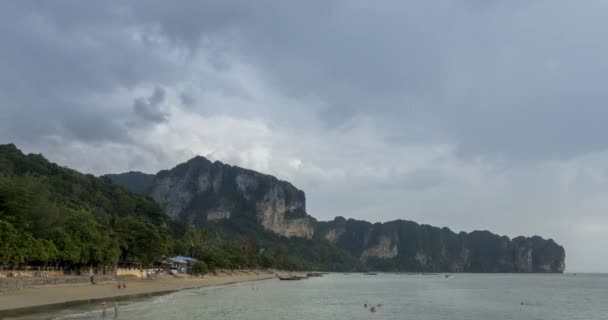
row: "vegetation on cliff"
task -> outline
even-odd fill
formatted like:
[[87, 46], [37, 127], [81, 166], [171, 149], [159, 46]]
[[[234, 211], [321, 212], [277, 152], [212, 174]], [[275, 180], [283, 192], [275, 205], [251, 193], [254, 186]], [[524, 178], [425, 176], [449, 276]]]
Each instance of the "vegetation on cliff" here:
[[353, 261], [341, 263], [329, 255], [335, 254], [335, 247], [325, 243], [278, 237], [265, 231], [244, 233], [239, 236], [235, 233], [225, 236], [222, 227], [211, 230], [202, 229], [181, 221], [170, 219], [153, 199], [130, 191], [106, 178], [83, 174], [50, 162], [41, 155], [25, 155], [13, 145], [0, 145], [0, 265], [17, 265], [22, 264], [53, 265], [65, 268], [77, 268], [85, 266], [113, 266], [119, 261], [138, 261], [147, 266], [170, 255], [189, 255], [201, 259], [209, 268], [270, 267], [293, 269], [332, 269], [336, 266], [343, 268]]
[[[119, 261], [138, 261], [147, 266], [172, 255], [186, 255], [201, 259], [196, 270], [203, 271], [217, 268], [268, 267], [296, 270], [352, 271], [356, 270], [478, 272], [563, 272], [565, 251], [551, 239], [517, 237], [513, 239], [483, 231], [454, 233], [447, 228], [439, 228], [401, 220], [374, 224], [364, 221], [340, 218], [326, 222], [318, 222], [306, 213], [304, 193], [286, 182], [245, 169], [211, 162], [201, 157], [155, 175], [132, 173], [101, 178], [81, 173], [49, 162], [41, 155], [25, 155], [13, 145], [0, 145], [0, 265], [36, 264], [60, 266], [67, 269], [88, 266], [113, 266]], [[157, 200], [149, 195], [161, 196]]]
[[564, 272], [565, 249], [550, 239], [546, 240], [537, 236], [529, 238], [519, 237], [512, 239], [494, 234], [488, 231], [479, 231], [454, 233], [448, 228], [439, 228], [427, 225], [420, 225], [414, 222], [401, 220], [373, 224], [369, 222], [339, 217], [332, 221], [319, 223], [317, 229], [320, 236], [331, 238], [333, 243], [349, 252], [353, 256], [360, 257], [370, 269], [386, 271], [453, 272]]
[[[304, 266], [311, 261], [324, 261], [313, 265], [336, 269], [367, 269], [391, 271], [460, 272], [564, 272], [564, 249], [552, 240], [545, 240], [539, 237], [510, 239], [487, 231], [462, 232], [456, 233], [447, 228], [439, 228], [402, 220], [373, 224], [369, 222], [338, 217], [332, 221], [318, 222], [305, 212], [305, 194], [289, 183], [253, 171], [208, 160], [202, 157], [196, 157], [169, 170], [163, 170], [154, 176], [130, 173], [109, 176], [116, 182], [125, 186], [140, 185], [144, 176], [149, 185], [142, 187], [167, 211], [172, 212], [172, 217], [185, 220], [212, 230], [222, 230], [230, 238], [235, 235], [249, 235], [257, 239], [265, 247], [279, 244], [288, 246], [287, 254], [292, 254], [296, 265]], [[312, 235], [312, 242], [299, 242], [300, 238]], [[294, 236], [288, 238], [276, 236], [290, 234]], [[310, 247], [315, 250], [304, 250]]]

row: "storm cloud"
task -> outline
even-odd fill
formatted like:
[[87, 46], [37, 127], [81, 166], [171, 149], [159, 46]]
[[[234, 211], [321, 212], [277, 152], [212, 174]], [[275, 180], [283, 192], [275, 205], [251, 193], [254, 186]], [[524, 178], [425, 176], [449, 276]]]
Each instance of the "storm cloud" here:
[[569, 271], [607, 271], [608, 257], [602, 245], [608, 241], [608, 129], [606, 77], [608, 73], [608, 44], [605, 40], [607, 2], [598, 0], [575, 3], [571, 1], [325, 1], [119, 1], [87, 2], [64, 0], [48, 2], [23, 0], [0, 2], [0, 131], [1, 143], [13, 142], [28, 152], [43, 153], [52, 160], [82, 171], [99, 174], [138, 170], [148, 172], [169, 168], [197, 154], [276, 175], [307, 191], [309, 214], [324, 220], [338, 215], [376, 221], [406, 219], [467, 231], [485, 229], [510, 236], [537, 234], [553, 238], [566, 247]]
[[134, 100], [133, 107], [135, 114], [139, 116], [145, 120], [155, 122], [163, 122], [167, 120], [168, 114], [164, 113], [160, 108], [163, 101], [164, 101], [165, 95], [164, 89], [157, 87], [154, 91], [150, 97], [146, 98], [141, 97]]

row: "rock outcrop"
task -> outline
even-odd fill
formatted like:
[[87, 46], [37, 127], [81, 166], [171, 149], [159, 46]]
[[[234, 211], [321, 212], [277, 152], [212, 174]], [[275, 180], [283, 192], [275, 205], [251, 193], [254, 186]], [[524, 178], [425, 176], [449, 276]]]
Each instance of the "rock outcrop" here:
[[[255, 221], [265, 229], [279, 235], [290, 237], [312, 238], [314, 231], [314, 220], [306, 214], [305, 194], [289, 183], [254, 171], [211, 161], [199, 156], [170, 170], [164, 170], [157, 173], [145, 188], [138, 184], [138, 188], [146, 190], [146, 193], [156, 200], [169, 216], [174, 219], [180, 219], [198, 225], [204, 225], [210, 222], [235, 219]], [[134, 184], [126, 184], [124, 175], [107, 175], [114, 181], [127, 187]], [[130, 176], [141, 179], [141, 174], [126, 173]]]
[[172, 219], [179, 219], [201, 226], [221, 224], [223, 228], [233, 229], [233, 233], [250, 232], [254, 229], [261, 229], [275, 235], [304, 238], [316, 241], [325, 240], [357, 259], [363, 268], [392, 271], [463, 272], [564, 272], [565, 250], [551, 239], [517, 237], [513, 239], [483, 231], [454, 233], [449, 228], [439, 228], [401, 220], [373, 224], [369, 222], [338, 217], [332, 221], [318, 222], [307, 214], [304, 192], [287, 182], [253, 171], [208, 160], [202, 157], [197, 157], [170, 170], [165, 170], [151, 176], [133, 172], [120, 175], [109, 175], [116, 183], [139, 190], [154, 198]]
[[401, 220], [372, 224], [365, 221], [349, 220], [339, 217], [332, 221], [318, 223], [318, 231], [321, 236], [358, 258], [372, 269], [390, 271], [464, 272], [525, 272], [562, 273], [565, 268], [565, 250], [551, 239], [547, 240], [537, 236], [529, 238], [518, 237], [511, 240], [505, 236], [499, 236], [486, 231], [476, 231], [469, 233], [455, 233], [447, 228], [439, 228]]

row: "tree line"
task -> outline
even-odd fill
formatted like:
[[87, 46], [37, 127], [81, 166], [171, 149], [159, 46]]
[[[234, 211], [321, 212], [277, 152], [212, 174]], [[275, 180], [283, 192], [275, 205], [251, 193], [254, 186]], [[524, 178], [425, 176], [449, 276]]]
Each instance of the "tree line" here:
[[[319, 239], [311, 240], [282, 238], [252, 227], [243, 227], [237, 232], [224, 233], [224, 227], [205, 229], [182, 222], [169, 219], [155, 201], [148, 197], [130, 192], [126, 189], [112, 183], [109, 179], [83, 174], [50, 162], [40, 155], [25, 155], [13, 145], [0, 145], [0, 265], [9, 266], [23, 265], [52, 266], [70, 270], [91, 266], [99, 268], [113, 267], [120, 261], [136, 261], [146, 268], [173, 255], [184, 255], [196, 258], [201, 261], [195, 266], [197, 271], [204, 273], [219, 268], [277, 268], [295, 270], [344, 270], [353, 268], [354, 260], [342, 251]], [[232, 224], [238, 227], [238, 221]]]

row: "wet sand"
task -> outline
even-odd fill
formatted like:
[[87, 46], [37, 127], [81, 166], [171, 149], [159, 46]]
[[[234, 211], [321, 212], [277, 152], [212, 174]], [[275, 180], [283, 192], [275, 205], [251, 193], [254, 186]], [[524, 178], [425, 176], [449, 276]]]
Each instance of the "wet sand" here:
[[274, 278], [275, 274], [262, 271], [238, 271], [231, 274], [225, 273], [218, 273], [218, 275], [207, 275], [203, 278], [195, 277], [176, 278], [169, 276], [164, 276], [151, 280], [126, 280], [126, 288], [119, 289], [116, 282], [99, 283], [95, 285], [87, 284], [59, 285], [46, 286], [26, 288], [11, 292], [0, 293], [0, 311], [11, 310], [72, 302], [116, 298], [140, 295], [175, 291], [179, 290], [227, 284], [239, 282], [255, 281]]

